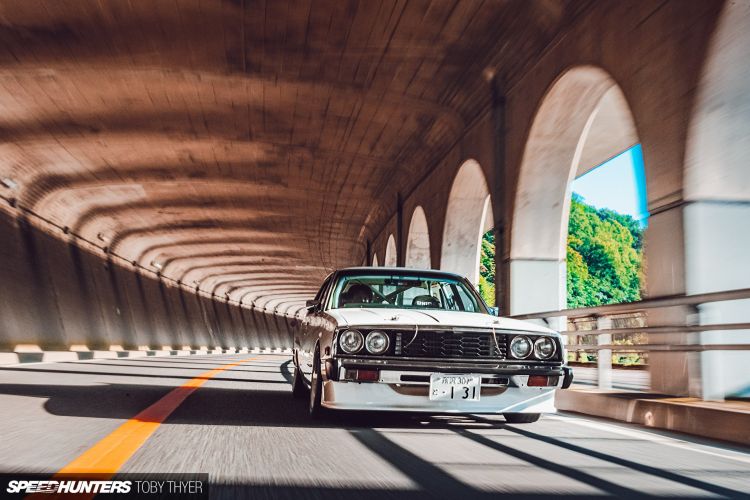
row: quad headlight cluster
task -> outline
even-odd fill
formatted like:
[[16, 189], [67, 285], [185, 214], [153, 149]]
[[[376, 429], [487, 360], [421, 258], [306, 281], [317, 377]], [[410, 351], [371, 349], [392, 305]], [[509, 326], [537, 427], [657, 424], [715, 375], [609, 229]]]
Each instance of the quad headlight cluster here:
[[519, 359], [524, 359], [528, 358], [533, 354], [534, 359], [543, 360], [549, 360], [556, 354], [556, 345], [555, 341], [552, 337], [540, 336], [533, 340], [526, 336], [521, 335], [514, 336], [510, 342], [509, 353], [512, 358]]
[[350, 329], [345, 331], [339, 335], [339, 345], [344, 352], [348, 354], [358, 354], [363, 348], [369, 353], [375, 355], [379, 355], [387, 352], [390, 342], [388, 335], [385, 332], [377, 330], [370, 331], [366, 336], [357, 330]]

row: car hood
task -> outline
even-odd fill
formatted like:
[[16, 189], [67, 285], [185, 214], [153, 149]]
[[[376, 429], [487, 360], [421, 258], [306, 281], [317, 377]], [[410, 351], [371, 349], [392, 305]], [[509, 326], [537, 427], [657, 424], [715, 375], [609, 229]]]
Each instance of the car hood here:
[[534, 323], [484, 314], [455, 311], [403, 309], [381, 308], [353, 308], [349, 309], [336, 309], [327, 311], [337, 322], [340, 327], [375, 326], [411, 326], [428, 327], [433, 326], [479, 328], [490, 328], [516, 330], [549, 334], [557, 332], [548, 328]]

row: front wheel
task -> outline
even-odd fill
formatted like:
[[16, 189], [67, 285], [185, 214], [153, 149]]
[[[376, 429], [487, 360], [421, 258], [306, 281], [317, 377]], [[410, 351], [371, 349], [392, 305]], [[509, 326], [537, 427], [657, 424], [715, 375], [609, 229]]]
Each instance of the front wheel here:
[[293, 363], [294, 369], [292, 384], [292, 394], [294, 398], [299, 399], [303, 398], [307, 392], [307, 387], [303, 379], [301, 371], [295, 362]]
[[504, 413], [503, 415], [507, 423], [516, 424], [529, 423], [537, 422], [542, 414], [536, 413]]
[[321, 406], [322, 395], [322, 381], [320, 369], [320, 363], [319, 354], [316, 350], [314, 357], [313, 368], [311, 375], [309, 406], [309, 412], [310, 416], [316, 419], [323, 417], [326, 409]]

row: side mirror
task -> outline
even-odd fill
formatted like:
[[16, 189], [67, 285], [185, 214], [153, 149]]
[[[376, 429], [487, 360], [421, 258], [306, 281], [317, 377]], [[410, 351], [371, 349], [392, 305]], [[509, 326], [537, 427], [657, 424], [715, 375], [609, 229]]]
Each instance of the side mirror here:
[[321, 304], [322, 303], [318, 300], [307, 300], [306, 303], [306, 307], [308, 311], [308, 312], [312, 312], [318, 310]]
[[497, 307], [488, 307], [490, 314], [494, 316], [499, 316], [499, 308]]

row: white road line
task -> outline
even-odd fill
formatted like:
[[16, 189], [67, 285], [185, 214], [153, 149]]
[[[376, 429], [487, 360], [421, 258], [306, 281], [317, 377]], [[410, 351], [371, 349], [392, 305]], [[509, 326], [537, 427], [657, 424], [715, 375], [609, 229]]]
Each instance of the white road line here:
[[546, 415], [545, 419], [557, 420], [582, 426], [606, 431], [639, 439], [641, 439], [678, 448], [736, 461], [750, 464], [750, 456], [742, 452], [723, 449], [724, 453], [717, 452], [707, 449], [709, 445], [692, 443], [675, 438], [653, 434], [646, 431], [632, 429], [627, 429], [614, 425], [592, 421], [581, 417], [577, 417], [557, 415]]

